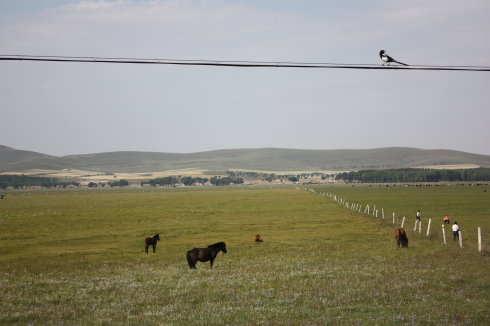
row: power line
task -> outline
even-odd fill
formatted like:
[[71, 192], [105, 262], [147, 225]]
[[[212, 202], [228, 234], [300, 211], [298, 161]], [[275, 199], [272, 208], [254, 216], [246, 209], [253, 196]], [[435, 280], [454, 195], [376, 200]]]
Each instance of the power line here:
[[405, 66], [397, 65], [387, 66], [372, 64], [354, 64], [332, 63], [315, 63], [293, 62], [248, 61], [207, 60], [160, 59], [122, 58], [98, 57], [83, 57], [61, 56], [46, 56], [24, 55], [0, 55], [0, 61], [29, 61], [52, 62], [81, 63], [106, 63], [129, 64], [148, 64], [171, 65], [196, 66], [242, 67], [243, 68], [293, 68], [328, 69], [353, 69], [376, 70], [416, 70], [439, 71], [461, 71], [490, 72], [490, 67], [486, 66], [452, 66], [430, 65], [415, 65]]

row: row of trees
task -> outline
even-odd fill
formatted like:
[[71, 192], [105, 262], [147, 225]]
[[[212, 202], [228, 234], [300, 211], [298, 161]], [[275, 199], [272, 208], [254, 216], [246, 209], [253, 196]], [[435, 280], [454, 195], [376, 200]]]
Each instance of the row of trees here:
[[437, 182], [446, 181], [450, 182], [467, 181], [490, 181], [490, 168], [464, 169], [446, 170], [424, 169], [406, 169], [374, 170], [362, 170], [355, 172], [351, 172], [341, 173], [336, 176], [336, 180], [343, 180], [347, 182], [376, 183], [420, 182]]
[[[12, 187], [16, 189], [28, 187], [39, 187], [48, 188], [63, 187], [74, 186], [79, 187], [81, 183], [75, 182], [71, 182], [61, 181], [57, 178], [43, 177], [34, 176], [18, 175], [0, 175], [0, 189], [5, 189], [9, 187]], [[93, 187], [108, 186], [112, 187], [121, 186], [128, 186], [129, 182], [126, 180], [118, 180], [120, 181], [109, 182], [108, 184], [91, 182], [88, 183], [88, 187]]]
[[79, 183], [75, 182], [62, 182], [55, 178], [41, 177], [37, 177], [21, 175], [0, 175], [0, 189], [5, 189], [9, 187], [12, 187], [16, 189], [20, 188], [29, 187], [43, 187], [47, 188], [58, 187], [66, 187], [72, 185], [79, 186]]
[[244, 179], [240, 178], [226, 177], [215, 176], [209, 179], [207, 178], [195, 177], [197, 178], [187, 176], [185, 177], [167, 176], [169, 177], [158, 178], [146, 181], [142, 181], [141, 184], [142, 185], [148, 184], [154, 186], [168, 186], [181, 185], [190, 186], [194, 185], [199, 184], [203, 185], [209, 182], [213, 185], [221, 186], [225, 185], [236, 184], [242, 184]]
[[196, 177], [198, 178], [188, 177], [182, 177], [168, 176], [166, 177], [158, 178], [141, 182], [141, 185], [149, 184], [153, 186], [171, 186], [179, 184], [182, 184], [188, 186], [197, 184], [201, 184], [203, 185], [209, 181], [209, 179], [208, 178], [204, 178]]
[[130, 183], [126, 180], [122, 179], [123, 180], [115, 181], [116, 182], [103, 183], [89, 182], [87, 186], [91, 188], [92, 187], [107, 187], [105, 186], [114, 187], [128, 186], [129, 184]]
[[324, 180], [331, 176], [333, 177], [334, 175], [325, 174], [318, 172], [293, 174], [295, 173], [287, 174], [280, 174], [278, 175], [274, 173], [257, 172], [249, 171], [227, 171], [227, 175], [233, 178], [239, 178], [237, 177], [255, 180], [262, 180], [266, 181], [271, 182], [275, 180], [284, 180], [286, 179], [296, 183], [300, 179], [305, 179], [311, 177], [320, 177]]
[[210, 183], [214, 185], [221, 186], [233, 184], [243, 184], [243, 179], [239, 177], [234, 178], [232, 177], [215, 177], [217, 176], [210, 178]]

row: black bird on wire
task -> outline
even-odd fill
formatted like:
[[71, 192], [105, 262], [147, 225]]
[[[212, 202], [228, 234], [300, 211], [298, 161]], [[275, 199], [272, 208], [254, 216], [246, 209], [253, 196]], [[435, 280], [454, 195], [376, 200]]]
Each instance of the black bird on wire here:
[[384, 62], [383, 65], [386, 63], [388, 63], [388, 65], [392, 62], [393, 62], [406, 66], [408, 66], [409, 65], [398, 61], [394, 59], [388, 55], [387, 55], [385, 50], [380, 50], [379, 54], [382, 61]]

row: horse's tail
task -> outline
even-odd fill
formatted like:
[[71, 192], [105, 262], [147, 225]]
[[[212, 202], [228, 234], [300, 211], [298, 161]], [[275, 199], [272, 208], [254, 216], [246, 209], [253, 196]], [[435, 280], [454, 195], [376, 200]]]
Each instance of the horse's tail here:
[[194, 268], [195, 268], [195, 266], [192, 260], [191, 255], [191, 251], [189, 250], [186, 255], [187, 257], [188, 264], [191, 269]]

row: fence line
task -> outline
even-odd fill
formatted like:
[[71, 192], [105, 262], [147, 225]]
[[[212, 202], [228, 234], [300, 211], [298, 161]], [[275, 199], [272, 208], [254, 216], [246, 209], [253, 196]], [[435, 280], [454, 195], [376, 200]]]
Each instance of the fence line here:
[[[362, 214], [366, 214], [378, 218], [378, 209], [376, 209], [376, 205], [373, 205], [373, 209], [371, 212], [371, 208], [369, 204], [366, 204], [364, 211], [361, 213], [363, 204], [359, 203], [352, 203], [347, 201], [343, 198], [334, 194], [327, 192], [318, 193], [315, 189], [308, 188], [304, 188], [305, 191], [309, 191], [314, 194], [318, 194], [324, 197], [327, 197], [337, 202], [342, 205], [351, 210]], [[481, 233], [481, 227], [477, 227], [478, 243], [478, 252], [481, 253], [483, 252], [482, 238]], [[421, 234], [422, 230], [422, 223], [416, 219], [414, 227], [414, 232], [416, 232], [418, 227], [418, 233]], [[442, 224], [442, 228], [443, 242], [445, 246], [447, 244], [445, 231], [444, 224]], [[462, 235], [462, 231], [458, 231], [459, 241], [459, 246], [463, 249]], [[427, 227], [426, 236], [429, 237], [432, 219], [429, 219]], [[393, 211], [393, 224], [398, 224], [398, 217]], [[385, 208], [381, 208], [381, 213], [383, 222], [385, 220], [384, 209]], [[405, 221], [405, 216], [403, 216], [400, 228], [403, 228]], [[301, 188], [297, 187], [295, 188], [298, 190]]]

